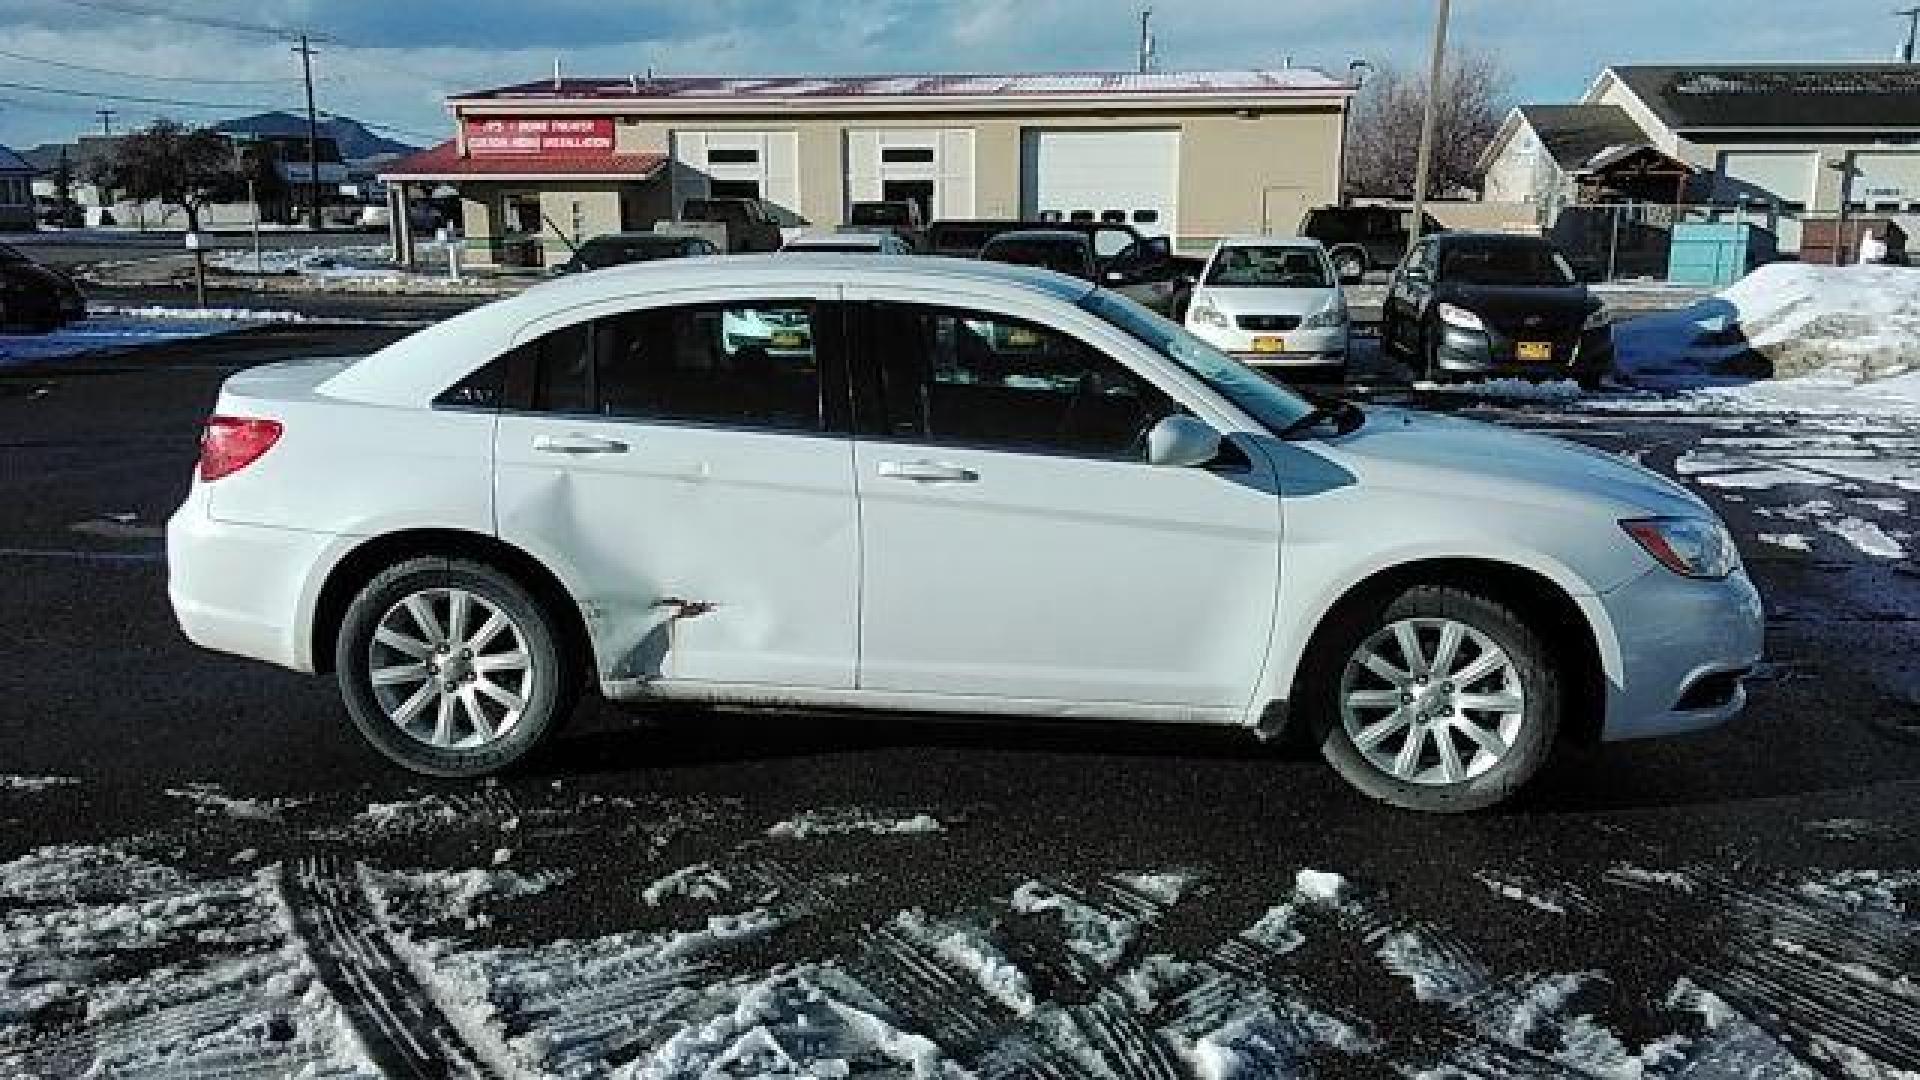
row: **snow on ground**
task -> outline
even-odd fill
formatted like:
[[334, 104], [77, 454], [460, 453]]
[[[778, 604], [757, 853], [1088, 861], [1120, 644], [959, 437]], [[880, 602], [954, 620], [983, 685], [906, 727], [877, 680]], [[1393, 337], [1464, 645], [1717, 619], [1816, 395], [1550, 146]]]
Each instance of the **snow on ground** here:
[[898, 817], [874, 814], [854, 808], [809, 811], [771, 826], [766, 830], [767, 837], [781, 839], [803, 839], [811, 837], [855, 834], [884, 835], [924, 834], [941, 832], [944, 828], [941, 822], [926, 814]]
[[278, 248], [260, 251], [257, 264], [254, 252], [248, 249], [224, 249], [210, 255], [206, 260], [208, 268], [237, 274], [300, 275], [337, 278], [397, 278], [400, 272], [392, 265], [390, 249], [387, 245], [366, 245], [349, 247]]
[[58, 788], [76, 785], [80, 782], [74, 777], [8, 775], [0, 775], [0, 791], [33, 792], [41, 792]]
[[100, 351], [152, 345], [225, 333], [272, 319], [255, 316], [275, 314], [215, 309], [139, 309], [125, 313], [99, 313], [44, 334], [0, 334], [0, 368]]

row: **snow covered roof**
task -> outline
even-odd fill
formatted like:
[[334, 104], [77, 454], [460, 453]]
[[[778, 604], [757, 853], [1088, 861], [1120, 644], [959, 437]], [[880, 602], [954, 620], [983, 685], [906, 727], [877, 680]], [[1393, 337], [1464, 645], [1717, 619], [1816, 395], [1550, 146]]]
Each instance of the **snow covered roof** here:
[[1920, 67], [1901, 64], [1825, 64], [1817, 65], [1759, 65], [1615, 66], [1608, 70], [1673, 130], [1780, 128], [1816, 129], [1920, 127]]
[[1590, 166], [1597, 155], [1617, 147], [1635, 147], [1647, 145], [1647, 137], [1623, 109], [1613, 105], [1522, 105], [1518, 110], [1544, 147], [1564, 172]]
[[1345, 96], [1353, 92], [1352, 85], [1315, 68], [1295, 68], [1143, 73], [1101, 72], [1030, 74], [937, 74], [839, 77], [661, 77], [581, 78], [530, 82], [450, 97], [454, 104], [487, 104], [514, 101], [620, 101], [741, 103], [849, 99], [915, 99], [1010, 97], [1107, 99], [1116, 97], [1181, 98], [1216, 96], [1248, 97]]

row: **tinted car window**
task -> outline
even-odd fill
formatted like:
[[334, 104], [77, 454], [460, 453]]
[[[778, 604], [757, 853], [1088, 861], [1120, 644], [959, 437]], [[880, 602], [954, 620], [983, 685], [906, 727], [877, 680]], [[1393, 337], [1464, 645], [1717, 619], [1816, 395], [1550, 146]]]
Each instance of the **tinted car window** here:
[[581, 323], [565, 327], [547, 334], [524, 348], [530, 353], [536, 371], [531, 404], [535, 410], [557, 412], [587, 412], [593, 409], [592, 364], [589, 323]]
[[598, 410], [604, 415], [683, 422], [726, 424], [786, 430], [816, 431], [821, 428], [820, 381], [814, 346], [814, 308], [811, 303], [782, 301], [751, 305], [709, 305], [651, 309], [607, 317], [595, 322], [593, 347]]
[[588, 269], [599, 269], [617, 265], [674, 257], [688, 250], [690, 246], [677, 239], [629, 239], [595, 238], [582, 245], [575, 254], [575, 261]]
[[1223, 287], [1304, 288], [1328, 287], [1330, 283], [1323, 260], [1316, 249], [1295, 246], [1230, 246], [1222, 249], [1209, 269], [1205, 285]]
[[1302, 225], [1301, 233], [1326, 242], [1332, 242], [1351, 239], [1353, 231], [1347, 217], [1335, 211], [1323, 210], [1309, 211]]
[[1078, 277], [1091, 278], [1093, 267], [1086, 240], [1078, 234], [1062, 234], [1054, 237], [1033, 237], [1005, 236], [989, 241], [980, 254], [982, 259], [1018, 265], [1035, 266]]
[[1177, 410], [1169, 398], [1126, 367], [1068, 334], [997, 315], [905, 304], [873, 305], [869, 335], [880, 377], [886, 430], [892, 437], [1002, 449], [1143, 461], [1146, 432], [1161, 418]]
[[1570, 267], [1554, 249], [1543, 243], [1522, 238], [1481, 240], [1457, 240], [1441, 249], [1440, 266], [1442, 280], [1463, 284], [1494, 287], [1562, 287], [1574, 284], [1575, 279]]

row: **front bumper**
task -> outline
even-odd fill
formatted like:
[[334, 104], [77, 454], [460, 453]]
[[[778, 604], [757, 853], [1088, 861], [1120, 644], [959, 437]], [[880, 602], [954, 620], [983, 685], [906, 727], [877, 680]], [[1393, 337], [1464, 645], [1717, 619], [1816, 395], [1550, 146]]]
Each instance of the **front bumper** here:
[[[1261, 367], [1320, 367], [1343, 366], [1347, 363], [1349, 332], [1346, 324], [1330, 328], [1298, 329], [1282, 332], [1257, 332], [1190, 322], [1187, 328], [1202, 340], [1252, 366]], [[1280, 338], [1283, 343], [1282, 351], [1255, 351], [1255, 338]]]
[[[1610, 325], [1587, 331], [1544, 331], [1536, 335], [1509, 335], [1496, 328], [1481, 330], [1465, 329], [1442, 323], [1434, 358], [1442, 372], [1463, 375], [1507, 375], [1557, 378], [1607, 375], [1613, 369], [1614, 349]], [[1518, 354], [1521, 340], [1547, 342], [1551, 347], [1551, 357], [1545, 360], [1521, 360]]]
[[1658, 568], [1600, 597], [1618, 646], [1618, 675], [1610, 684], [1602, 739], [1611, 741], [1645, 738], [1705, 729], [1724, 723], [1743, 711], [1747, 695], [1739, 680], [1762, 659], [1765, 614], [1760, 596], [1742, 567], [1722, 581], [1688, 579]]

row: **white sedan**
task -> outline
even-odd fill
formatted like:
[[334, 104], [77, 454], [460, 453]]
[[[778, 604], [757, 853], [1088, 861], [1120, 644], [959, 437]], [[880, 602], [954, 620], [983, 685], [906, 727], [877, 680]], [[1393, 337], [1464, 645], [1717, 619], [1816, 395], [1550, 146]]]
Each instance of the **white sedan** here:
[[1186, 325], [1199, 338], [1241, 360], [1260, 367], [1317, 368], [1343, 373], [1348, 358], [1349, 316], [1340, 282], [1320, 241], [1298, 237], [1250, 236], [1225, 238], [1218, 243], [1206, 263], [1187, 308]]
[[[296, 360], [237, 373], [222, 388], [189, 496], [169, 524], [170, 601], [194, 642], [306, 672], [335, 671], [350, 716], [371, 744], [404, 767], [444, 777], [485, 775], [518, 762], [562, 724], [587, 685], [618, 701], [1082, 717], [1310, 731], [1337, 770], [1369, 795], [1408, 808], [1457, 811], [1495, 803], [1535, 774], [1560, 739], [1624, 739], [1708, 727], [1736, 715], [1761, 648], [1761, 603], [1716, 515], [1681, 487], [1607, 454], [1467, 420], [1304, 400], [1128, 300], [1070, 277], [985, 262], [779, 255], [642, 264], [557, 280], [443, 322], [364, 358]], [[729, 319], [807, 331], [788, 355], [727, 347]]]

